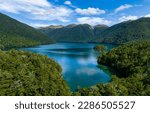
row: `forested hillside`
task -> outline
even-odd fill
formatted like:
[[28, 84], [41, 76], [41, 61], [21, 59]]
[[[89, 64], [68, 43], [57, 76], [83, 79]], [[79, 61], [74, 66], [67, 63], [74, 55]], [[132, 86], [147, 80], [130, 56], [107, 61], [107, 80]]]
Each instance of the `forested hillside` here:
[[104, 84], [99, 84], [95, 86], [88, 88], [79, 89], [79, 92], [74, 93], [74, 95], [150, 95], [150, 40], [137, 40], [139, 41], [130, 42], [113, 49], [109, 52], [102, 55], [98, 57], [98, 62], [100, 66], [102, 64], [108, 66], [113, 69], [116, 75], [117, 76], [113, 75], [112, 77], [112, 81], [110, 83]]
[[0, 95], [19, 96], [21, 95], [26, 96], [26, 95], [31, 96], [35, 96], [44, 95], [48, 96], [49, 95], [53, 96], [66, 95], [70, 95], [70, 91], [67, 84], [66, 83], [63, 79], [61, 74], [62, 70], [59, 64], [58, 65], [55, 61], [48, 58], [44, 56], [22, 51], [10, 50], [12, 51], [0, 51]]
[[117, 24], [110, 27], [102, 32], [101, 33], [97, 39], [96, 38], [95, 42], [100, 42], [111, 43], [120, 44], [131, 41], [139, 39], [150, 39], [150, 18], [140, 18], [140, 19], [132, 21], [128, 21]]
[[52, 43], [53, 41], [45, 35], [34, 28], [31, 27], [7, 16], [1, 13], [0, 14], [0, 39], [1, 49], [4, 48], [8, 48], [25, 47], [32, 46], [40, 44], [43, 44]]

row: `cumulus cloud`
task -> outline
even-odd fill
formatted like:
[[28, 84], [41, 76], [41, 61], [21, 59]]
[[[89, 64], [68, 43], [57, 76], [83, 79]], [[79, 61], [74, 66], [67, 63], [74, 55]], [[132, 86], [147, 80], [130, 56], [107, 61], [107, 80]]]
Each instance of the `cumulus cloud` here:
[[139, 18], [136, 16], [128, 15], [130, 16], [123, 16], [119, 18], [120, 23], [121, 22], [131, 20], [135, 20]]
[[31, 11], [35, 8], [44, 7], [51, 7], [51, 4], [48, 3], [47, 0], [27, 0], [29, 1], [25, 0], [20, 0], [22, 1], [16, 0], [12, 0], [14, 1], [8, 0], [0, 0], [0, 10], [2, 10], [8, 12], [14, 13], [18, 13], [22, 11], [23, 12], [33, 12]]
[[71, 1], [65, 1], [64, 4], [68, 5], [72, 5]]
[[126, 9], [128, 9], [134, 6], [130, 5], [131, 4], [125, 4], [123, 5], [122, 5], [119, 7], [115, 9], [115, 13], [122, 11]]
[[14, 13], [18, 14], [23, 12], [26, 13], [27, 13], [28, 17], [32, 19], [41, 20], [57, 20], [63, 22], [67, 22], [69, 21], [68, 18], [71, 14], [73, 11], [71, 9], [61, 6], [55, 6], [50, 3], [46, 0], [12, 0], [14, 1], [10, 0], [0, 0], [0, 10], [3, 11], [7, 12]]
[[112, 22], [104, 19], [105, 18], [93, 17], [80, 17], [82, 18], [77, 18], [77, 22], [81, 24], [89, 24], [91, 25], [104, 24], [108, 25]]
[[76, 13], [83, 15], [96, 15], [105, 14], [105, 11], [98, 8], [92, 8], [90, 7], [86, 9], [81, 9], [79, 8], [75, 9]]
[[150, 14], [148, 14], [143, 17], [150, 17]]

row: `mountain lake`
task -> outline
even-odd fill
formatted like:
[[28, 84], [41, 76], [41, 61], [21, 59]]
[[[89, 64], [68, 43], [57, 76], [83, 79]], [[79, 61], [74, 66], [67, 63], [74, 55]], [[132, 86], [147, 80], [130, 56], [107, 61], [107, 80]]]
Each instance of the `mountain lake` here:
[[108, 50], [113, 49], [111, 48], [116, 47], [116, 45], [106, 44], [87, 43], [55, 43], [57, 44], [44, 45], [28, 48], [24, 48], [20, 49], [23, 50], [33, 52], [39, 54], [45, 55], [53, 59], [60, 64], [63, 70], [62, 75], [63, 73], [63, 78], [65, 79], [71, 90], [71, 91], [75, 91], [79, 88], [87, 87], [95, 85], [99, 83], [106, 83], [110, 81], [111, 79], [111, 74], [107, 68], [108, 67], [102, 66], [98, 66], [97, 62], [97, 58], [100, 53], [97, 52], [93, 50], [93, 47], [97, 45], [102, 45], [106, 46]]

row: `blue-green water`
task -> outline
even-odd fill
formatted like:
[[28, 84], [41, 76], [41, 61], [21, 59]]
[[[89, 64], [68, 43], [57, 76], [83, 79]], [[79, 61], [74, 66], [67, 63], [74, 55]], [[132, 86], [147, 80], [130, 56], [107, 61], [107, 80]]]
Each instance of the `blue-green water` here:
[[[60, 64], [63, 70], [63, 77], [67, 82], [71, 90], [73, 91], [79, 88], [80, 87], [88, 87], [94, 85], [98, 83], [105, 83], [110, 81], [110, 75], [109, 75], [102, 70], [104, 69], [99, 69], [97, 66], [97, 59], [98, 53], [93, 50], [93, 47], [98, 44], [86, 43], [87, 44], [79, 43], [55, 43], [57, 44], [43, 45], [39, 46], [30, 48], [23, 48], [23, 50], [34, 52], [39, 54], [46, 55], [50, 58], [52, 58]], [[114, 47], [114, 45], [105, 44], [101, 44], [107, 46], [108, 50]]]

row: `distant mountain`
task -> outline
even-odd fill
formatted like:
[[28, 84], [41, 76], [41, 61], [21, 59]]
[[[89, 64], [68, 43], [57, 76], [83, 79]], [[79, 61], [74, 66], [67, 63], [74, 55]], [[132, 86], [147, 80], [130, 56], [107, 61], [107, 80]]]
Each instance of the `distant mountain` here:
[[35, 29], [14, 19], [1, 13], [0, 14], [0, 48], [11, 48], [22, 47], [26, 47], [35, 45], [42, 44], [52, 43], [53, 41], [48, 37], [44, 34]]
[[49, 32], [56, 29], [64, 27], [65, 26], [59, 25], [51, 25], [47, 27], [41, 27], [37, 29], [39, 30], [45, 34], [49, 34], [47, 33]]
[[98, 42], [115, 43], [120, 44], [130, 41], [138, 39], [150, 39], [150, 18], [140, 18], [140, 19], [132, 21], [128, 21], [117, 24], [101, 32], [101, 33], [98, 38], [93, 41]]
[[70, 24], [72, 25], [64, 26], [55, 26], [57, 27], [52, 26], [44, 28], [39, 28], [40, 31], [46, 34], [51, 38], [57, 41], [58, 42], [91, 42], [89, 41], [93, 40], [98, 37], [101, 33], [101, 32], [107, 28], [109, 27], [105, 25], [98, 25], [93, 27], [87, 24]]
[[39, 30], [58, 42], [101, 42], [108, 43], [121, 44], [130, 41], [140, 39], [146, 39], [150, 38], [150, 18], [140, 18], [140, 19], [132, 21], [126, 21], [109, 27], [105, 25], [98, 25], [93, 27], [87, 24], [78, 24], [80, 25], [73, 24], [66, 26], [58, 26], [54, 27], [54, 26], [47, 28], [40, 28]]

